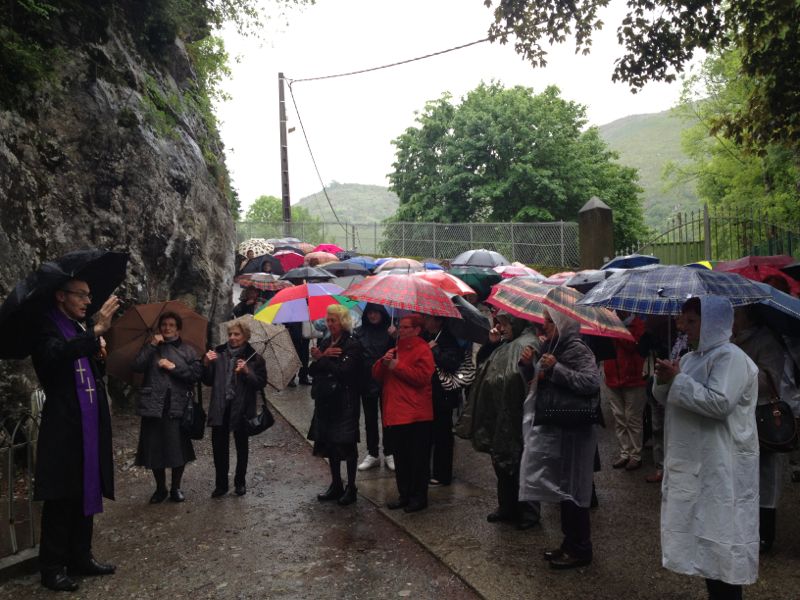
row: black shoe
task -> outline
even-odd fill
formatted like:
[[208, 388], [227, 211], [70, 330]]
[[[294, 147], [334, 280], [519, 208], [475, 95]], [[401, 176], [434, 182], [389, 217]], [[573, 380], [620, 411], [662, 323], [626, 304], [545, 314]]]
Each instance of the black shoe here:
[[163, 502], [168, 496], [168, 491], [165, 489], [161, 490], [157, 489], [152, 495], [149, 501], [150, 504], [155, 504]]
[[317, 495], [317, 499], [322, 502], [323, 501], [330, 501], [337, 500], [344, 494], [344, 490], [341, 484], [331, 484], [328, 489], [324, 492]]
[[546, 550], [543, 552], [543, 556], [544, 560], [551, 561], [555, 559], [559, 559], [563, 557], [564, 551], [560, 548], [556, 548], [558, 549]]
[[403, 508], [405, 513], [410, 513], [417, 512], [423, 510], [427, 507], [427, 502], [413, 501]]
[[356, 502], [357, 498], [357, 488], [353, 485], [348, 485], [345, 490], [343, 494], [338, 498], [338, 504], [342, 506], [346, 506]]
[[774, 540], [769, 540], [763, 539], [761, 540], [760, 541], [760, 552], [765, 553], [766, 553], [770, 552], [773, 546]]
[[550, 559], [550, 568], [558, 570], [563, 570], [582, 567], [591, 564], [591, 558], [580, 558], [574, 557], [565, 552], [564, 551], [560, 557]]
[[538, 525], [540, 520], [528, 519], [523, 519], [518, 521], [516, 525], [516, 529], [522, 531], [528, 530]]
[[79, 589], [79, 585], [67, 575], [66, 567], [59, 567], [53, 568], [51, 567], [41, 570], [41, 582], [44, 587], [56, 591], [64, 591], [73, 592]]
[[170, 491], [169, 497], [172, 502], [180, 503], [185, 501], [185, 496], [179, 488], [175, 488]]
[[238, 496], [242, 496], [246, 494], [246, 487], [243, 483], [242, 485], [236, 485], [235, 488], [235, 494]]
[[215, 488], [212, 493], [211, 496], [213, 498], [218, 498], [227, 494], [229, 489], [225, 488]]
[[486, 518], [488, 522], [492, 523], [499, 522], [509, 522], [514, 520], [513, 515], [507, 513], [498, 509], [493, 512], [488, 514]]
[[100, 563], [93, 557], [89, 557], [87, 560], [70, 566], [69, 573], [85, 576], [96, 576], [111, 575], [115, 573], [115, 566], [110, 564]]
[[409, 500], [401, 497], [394, 501], [386, 503], [386, 508], [390, 510], [396, 510], [401, 508], [405, 508], [409, 504]]

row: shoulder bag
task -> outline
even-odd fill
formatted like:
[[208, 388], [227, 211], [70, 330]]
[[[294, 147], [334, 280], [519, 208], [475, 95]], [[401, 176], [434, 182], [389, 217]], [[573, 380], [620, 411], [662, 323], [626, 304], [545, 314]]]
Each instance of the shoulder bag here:
[[247, 420], [246, 421], [246, 429], [248, 436], [252, 436], [257, 435], [268, 429], [274, 425], [275, 421], [274, 417], [268, 407], [264, 391], [263, 388], [260, 392], [262, 400], [261, 412], [252, 418]]
[[476, 374], [476, 369], [471, 349], [466, 351], [463, 359], [461, 363], [454, 373], [449, 373], [436, 366], [436, 372], [443, 389], [447, 391], [454, 391], [466, 388], [474, 382]]
[[790, 407], [786, 402], [780, 399], [772, 379], [768, 374], [768, 378], [772, 388], [773, 396], [767, 404], [761, 404], [756, 406], [755, 412], [759, 443], [762, 451], [769, 452], [792, 452], [797, 446], [797, 425]]
[[540, 384], [536, 392], [534, 415], [534, 425], [554, 425], [565, 429], [574, 428], [603, 423], [600, 402], [600, 394], [581, 395], [548, 382], [545, 386]]
[[[205, 428], [207, 415], [202, 405], [202, 399], [199, 393], [196, 399], [192, 391], [187, 391], [187, 403], [182, 416], [180, 425], [181, 429], [190, 439], [199, 440], [204, 437]], [[200, 389], [198, 384], [198, 390]]]

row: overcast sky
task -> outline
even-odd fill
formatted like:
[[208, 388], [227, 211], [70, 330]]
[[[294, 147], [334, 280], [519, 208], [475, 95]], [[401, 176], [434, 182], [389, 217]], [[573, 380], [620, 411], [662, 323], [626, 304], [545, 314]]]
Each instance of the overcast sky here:
[[[485, 43], [406, 65], [355, 76], [311, 82], [295, 82], [293, 89], [297, 112], [286, 88], [288, 125], [295, 128], [288, 141], [291, 202], [322, 190], [297, 118], [302, 119], [323, 182], [387, 185], [394, 158], [393, 140], [414, 123], [415, 111], [423, 110], [425, 102], [450, 91], [456, 101], [482, 81], [496, 80], [508, 87], [522, 84], [539, 92], [552, 83], [560, 88], [563, 98], [586, 105], [590, 123], [598, 126], [628, 115], [663, 111], [676, 104], [680, 84], [651, 84], [635, 95], [623, 84], [611, 83], [614, 61], [622, 52], [616, 41], [616, 25], [624, 12], [624, 1], [614, 0], [602, 17], [608, 25], [595, 37], [591, 56], [575, 56], [573, 42], [552, 49], [547, 68], [535, 69], [514, 53], [513, 46]], [[292, 10], [283, 22], [271, 21], [261, 41], [243, 38], [229, 28], [222, 32], [231, 57], [232, 77], [223, 84], [231, 99], [217, 107], [228, 164], [244, 210], [260, 195], [281, 196], [278, 103], [278, 72], [293, 80], [347, 72], [401, 61], [485, 38], [493, 16], [480, 0], [318, 0], [316, 5]]]

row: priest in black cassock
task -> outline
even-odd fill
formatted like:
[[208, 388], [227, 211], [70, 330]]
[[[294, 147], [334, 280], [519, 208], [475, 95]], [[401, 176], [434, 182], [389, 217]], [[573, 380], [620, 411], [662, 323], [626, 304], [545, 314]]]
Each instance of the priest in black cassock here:
[[39, 559], [43, 586], [54, 590], [75, 591], [78, 587], [73, 575], [106, 575], [114, 573], [114, 566], [97, 562], [91, 552], [93, 515], [103, 511], [102, 498], [114, 499], [110, 412], [102, 376], [104, 352], [102, 336], [110, 327], [112, 317], [121, 304], [113, 294], [102, 306], [94, 322], [87, 318], [87, 310], [91, 302], [91, 290], [85, 281], [72, 279], [60, 286], [54, 294], [54, 303], [42, 316], [34, 345], [33, 364], [46, 397], [42, 413], [38, 442], [34, 499], [43, 501]]

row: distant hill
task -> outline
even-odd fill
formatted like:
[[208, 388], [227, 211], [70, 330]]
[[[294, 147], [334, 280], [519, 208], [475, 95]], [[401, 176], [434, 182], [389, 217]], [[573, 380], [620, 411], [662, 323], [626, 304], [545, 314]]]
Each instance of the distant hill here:
[[[334, 182], [327, 188], [328, 196], [340, 220], [353, 223], [366, 223], [379, 222], [395, 213], [399, 204], [399, 197], [385, 187], [372, 185], [352, 184], [342, 184]], [[336, 221], [323, 192], [319, 192], [299, 200], [297, 205], [306, 209], [313, 215], [324, 221]]]
[[698, 209], [698, 202], [694, 186], [688, 184], [675, 187], [665, 191], [665, 184], [661, 178], [665, 165], [671, 161], [680, 163], [688, 160], [681, 150], [681, 132], [693, 124], [672, 115], [671, 110], [658, 113], [628, 116], [599, 127], [599, 133], [612, 149], [620, 154], [620, 163], [638, 169], [640, 176], [640, 184], [644, 191], [645, 220], [647, 224], [657, 230], [663, 229], [668, 216], [678, 211]]

